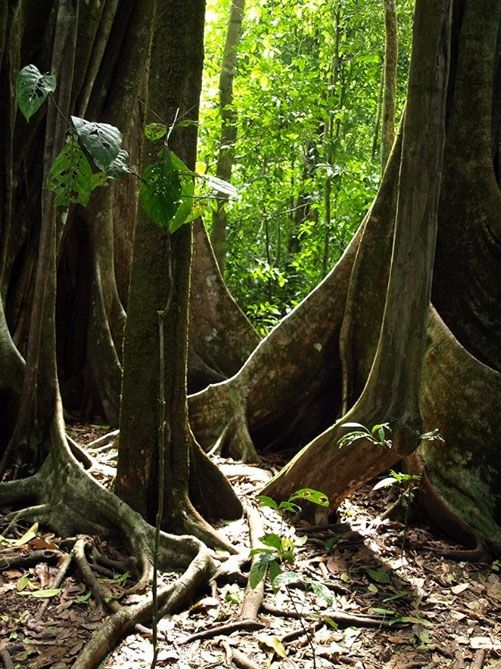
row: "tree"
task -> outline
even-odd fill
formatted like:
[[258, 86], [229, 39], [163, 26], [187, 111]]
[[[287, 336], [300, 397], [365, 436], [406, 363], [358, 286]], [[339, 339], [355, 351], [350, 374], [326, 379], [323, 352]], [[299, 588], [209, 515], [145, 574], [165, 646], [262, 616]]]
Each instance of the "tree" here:
[[[124, 361], [117, 473], [114, 492], [152, 522], [158, 512], [155, 492], [162, 477], [159, 462], [165, 453], [166, 463], [164, 489], [165, 526], [182, 533], [192, 534], [213, 543], [218, 540], [192, 506], [188, 492], [191, 471], [192, 492], [196, 490], [197, 501], [211, 517], [221, 516], [239, 517], [242, 509], [225, 480], [193, 440], [188, 423], [186, 393], [189, 289], [192, 237], [191, 226], [183, 225], [171, 235], [166, 220], [162, 229], [144, 212], [140, 212], [136, 226], [127, 319], [124, 342]], [[196, 122], [201, 83], [203, 55], [203, 13], [198, 7], [204, 3], [194, 2], [174, 12], [172, 3], [157, 9], [148, 88], [147, 121], [153, 122], [157, 110], [162, 110], [173, 126], [177, 116]], [[190, 170], [195, 167], [196, 128], [192, 125], [177, 131], [170, 142]], [[170, 149], [163, 147], [159, 157], [158, 146], [151, 142], [145, 153], [146, 166], [155, 165], [164, 171], [165, 159], [170, 159]], [[160, 405], [153, 401], [162, 385]], [[170, 183], [166, 175], [162, 187], [166, 192]], [[203, 492], [218, 489], [218, 495]]]
[[[453, 2], [451, 30], [447, 28], [448, 5], [423, 1], [416, 4], [411, 83], [402, 135], [394, 146], [379, 192], [360, 230], [330, 275], [264, 340], [236, 377], [190, 398], [190, 420], [196, 436], [206, 448], [218, 440], [232, 453], [256, 458], [256, 448], [303, 449], [267, 487], [266, 492], [279, 498], [304, 485], [320, 489], [330, 496], [332, 509], [361, 483], [404, 457], [411, 469], [422, 474], [427, 493], [422, 500], [445, 527], [474, 542], [484, 540], [497, 551], [501, 548], [499, 518], [499, 407], [490, 400], [500, 394], [499, 313], [499, 246], [500, 204], [497, 139], [500, 119], [494, 83], [500, 77], [495, 45], [499, 37], [501, 2], [487, 12], [487, 3]], [[393, 450], [376, 447], [363, 438], [339, 449], [338, 441], [349, 429], [342, 424], [353, 421], [366, 424], [389, 422], [393, 429]], [[438, 429], [444, 441], [419, 438], [421, 434]], [[432, 305], [427, 307], [433, 267]], [[445, 55], [451, 53], [448, 84]], [[438, 229], [435, 255], [433, 239], [435, 221]]]
[[[380, 178], [379, 142], [372, 158], [371, 145], [378, 102], [378, 89], [384, 46], [384, 26], [381, 0], [355, 4], [341, 0], [331, 0], [318, 4], [305, 1], [273, 0], [263, 3], [249, 3], [239, 48], [238, 69], [234, 82], [232, 108], [238, 132], [235, 142], [232, 181], [240, 195], [227, 206], [227, 260], [226, 279], [232, 293], [260, 333], [266, 333], [319, 282], [343, 252], [374, 195]], [[226, 19], [226, 3], [209, 1], [210, 21], [207, 28], [206, 87], [202, 109], [200, 156], [209, 172], [215, 168], [218, 152], [219, 117], [216, 98]], [[398, 114], [403, 105], [410, 44], [410, 2], [400, 2], [401, 46], [398, 63], [400, 83], [396, 98]]]
[[[219, 81], [219, 101], [221, 120], [221, 132], [219, 152], [216, 171], [216, 176], [226, 181], [230, 181], [234, 154], [234, 145], [237, 133], [235, 112], [232, 108], [233, 96], [233, 82], [235, 75], [237, 60], [237, 50], [241, 34], [241, 29], [245, 7], [245, 0], [232, 0], [230, 7], [228, 25]], [[228, 198], [224, 197], [218, 201], [217, 206], [212, 218], [211, 241], [221, 272], [224, 273], [226, 251], [226, 207]]]
[[[41, 219], [41, 228], [25, 364], [19, 355], [1, 310], [1, 361], [7, 372], [5, 391], [16, 427], [4, 426], [10, 442], [2, 452], [2, 471], [7, 478], [0, 485], [0, 505], [13, 508], [15, 517], [41, 521], [65, 536], [85, 532], [124, 537], [136, 558], [140, 585], [148, 585], [153, 557], [159, 569], [184, 571], [179, 580], [157, 592], [158, 611], [166, 612], [190, 598], [195, 588], [213, 571], [213, 563], [205, 545], [192, 536], [197, 533], [216, 543], [217, 537], [194, 510], [188, 496], [188, 463], [197, 473], [197, 503], [204, 503], [203, 486], [209, 474], [219, 487], [225, 480], [193, 443], [191, 464], [188, 451], [190, 435], [186, 419], [186, 353], [191, 233], [189, 226], [182, 228], [172, 242], [177, 253], [173, 287], [166, 280], [144, 296], [146, 300], [173, 292], [166, 342], [173, 347], [166, 360], [167, 411], [172, 412], [168, 424], [169, 436], [177, 440], [175, 450], [170, 450], [172, 468], [178, 477], [175, 490], [166, 495], [168, 525], [192, 531], [191, 537], [156, 532], [136, 511], [103, 487], [81, 465], [90, 463], [78, 446], [66, 439], [56, 361], [56, 267], [66, 235], [78, 233], [79, 218], [92, 215], [79, 209], [58, 206], [57, 196], [44, 186], [58, 153], [75, 145], [75, 139], [65, 144], [68, 120], [75, 107], [85, 112], [86, 100], [110, 91], [125, 66], [116, 59], [117, 42], [131, 34], [144, 46], [142, 69], [131, 71], [136, 93], [146, 84], [147, 104], [164, 108], [167, 100], [171, 111], [184, 104], [196, 121], [203, 43], [204, 1], [191, 0], [180, 7], [174, 0], [162, 3], [146, 0], [136, 3], [101, 3], [99, 20], [77, 0], [63, 0], [53, 5], [54, 13], [36, 8], [43, 16], [51, 65], [41, 64], [55, 76], [43, 79], [55, 94], [46, 111], [35, 116], [23, 150], [40, 142], [43, 155], [43, 175], [37, 173], [37, 162], [33, 157], [33, 220], [27, 220], [35, 226]], [[6, 285], [11, 286], [15, 272], [12, 249], [14, 222], [27, 211], [18, 177], [19, 164], [15, 131], [3, 137], [13, 162], [8, 162], [2, 225]], [[128, 610], [114, 605], [114, 614], [83, 650], [74, 666], [80, 668], [94, 666], [105, 656], [116, 639], [140, 621], [152, 618], [152, 602], [147, 597]], [[15, 28], [9, 36], [6, 79], [1, 83], [9, 92], [18, 70], [21, 50], [31, 55], [31, 35], [20, 29], [38, 22], [21, 23], [18, 5], [9, 7]], [[135, 267], [140, 266], [141, 250], [155, 241], [163, 254], [155, 259], [167, 267], [169, 236], [151, 228], [142, 216], [136, 235]], [[193, 162], [196, 137], [193, 127], [181, 129], [175, 141], [189, 162]], [[97, 241], [99, 219], [110, 220], [109, 209], [106, 205], [96, 213], [93, 260], [104, 246]], [[13, 97], [3, 99], [11, 123], [27, 128], [15, 111]], [[129, 332], [138, 309], [133, 298], [144, 277], [133, 278]], [[106, 301], [98, 279], [105, 263], [95, 265], [94, 282], [101, 306]], [[175, 90], [157, 80], [176, 70]], [[128, 100], [132, 90], [124, 83], [117, 93], [122, 101]], [[79, 173], [74, 163], [60, 174], [64, 180]], [[150, 65], [150, 44], [152, 73], [148, 83], [137, 77]], [[126, 346], [126, 360], [130, 360], [134, 336], [129, 334]], [[235, 515], [241, 505], [227, 494]], [[1, 34], [7, 38], [6, 17], [2, 14]], [[154, 379], [160, 365], [156, 360], [149, 372]], [[149, 518], [157, 509], [141, 507], [143, 514]], [[81, 195], [76, 183], [69, 197]], [[36, 199], [42, 197], [40, 219]], [[124, 403], [131, 395], [125, 384]], [[172, 504], [180, 507], [180, 513], [174, 513]], [[105, 97], [111, 107], [112, 94]], [[132, 359], [130, 365], [142, 363]]]

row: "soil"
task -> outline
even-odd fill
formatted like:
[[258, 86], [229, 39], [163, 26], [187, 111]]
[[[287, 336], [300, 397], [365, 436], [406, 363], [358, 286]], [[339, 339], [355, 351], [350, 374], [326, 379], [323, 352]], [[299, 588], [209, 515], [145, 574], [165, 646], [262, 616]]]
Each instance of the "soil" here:
[[[293, 572], [288, 583], [275, 593], [267, 580], [263, 603], [256, 621], [237, 622], [245, 590], [248, 561], [241, 572], [208, 585], [189, 609], [163, 619], [159, 625], [159, 652], [157, 666], [183, 669], [219, 667], [302, 669], [347, 666], [359, 668], [408, 669], [414, 668], [501, 669], [501, 561], [458, 562], [447, 554], [458, 547], [423, 523], [397, 521], [381, 517], [397, 495], [396, 486], [372, 491], [374, 482], [343, 503], [334, 527], [312, 529], [303, 520], [257, 504], [256, 493], [274, 469], [273, 462], [258, 467], [220, 459], [219, 463], [245, 503], [258, 511], [266, 531], [289, 543], [291, 563], [282, 562], [281, 569]], [[0, 666], [31, 669], [70, 667], [88, 638], [108, 614], [104, 606], [96, 603], [72, 563], [67, 571], [63, 567], [75, 540], [57, 537], [47, 528], [17, 523], [6, 524], [4, 511], [0, 534]], [[101, 666], [107, 669], [149, 668], [152, 656], [151, 633], [146, 627], [125, 638]], [[133, 584], [131, 574], [114, 570], [97, 562], [91, 564], [111, 597], [125, 605], [136, 601], [138, 596], [127, 591]], [[112, 440], [87, 451], [100, 463], [95, 476], [107, 485], [112, 482], [115, 453]], [[217, 528], [244, 556], [249, 554], [248, 521], [244, 518]], [[92, 536], [87, 542], [112, 561], [126, 560], [126, 550]], [[73, 426], [69, 433], [80, 444], [90, 443], [107, 429], [100, 426]], [[12, 558], [27, 560], [25, 565], [11, 565]], [[61, 583], [53, 587], [58, 574], [65, 575]]]

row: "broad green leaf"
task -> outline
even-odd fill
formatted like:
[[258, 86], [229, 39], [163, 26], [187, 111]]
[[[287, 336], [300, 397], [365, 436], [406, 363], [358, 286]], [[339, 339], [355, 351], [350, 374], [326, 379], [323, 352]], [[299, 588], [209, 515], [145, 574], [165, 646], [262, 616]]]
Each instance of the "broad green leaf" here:
[[167, 126], [162, 123], [150, 123], [145, 126], [144, 131], [145, 137], [150, 141], [156, 141], [163, 138], [167, 132]]
[[395, 615], [395, 611], [389, 609], [378, 607], [370, 607], [369, 611], [372, 613], [380, 615], [388, 615], [392, 616]]
[[85, 148], [91, 156], [97, 166], [102, 170], [106, 171], [112, 164], [118, 156], [122, 145], [122, 135], [118, 128], [108, 124], [104, 123], [89, 122], [82, 118], [72, 116], [71, 119], [80, 140]]
[[180, 176], [178, 170], [173, 166], [169, 150], [164, 150], [162, 162], [147, 166], [139, 189], [141, 202], [146, 213], [152, 221], [161, 227], [168, 228], [179, 206], [182, 189]]
[[308, 581], [307, 584], [311, 590], [322, 603], [329, 607], [333, 605], [334, 601], [333, 595], [329, 588], [323, 583], [318, 581]]
[[301, 582], [301, 576], [299, 573], [292, 571], [283, 571], [274, 578], [272, 582], [272, 586], [275, 592], [279, 590], [283, 587], [287, 586], [291, 584]]
[[47, 189], [55, 194], [55, 205], [66, 207], [72, 203], [76, 203], [87, 206], [92, 190], [103, 182], [102, 173], [93, 174], [89, 162], [80, 147], [76, 139], [70, 138], [63, 150], [55, 159], [48, 176], [46, 185]]
[[278, 507], [277, 502], [272, 498], [268, 496], [264, 495], [259, 495], [258, 494], [257, 499], [260, 505], [264, 507], [268, 507], [276, 510]]
[[369, 577], [374, 581], [378, 583], [387, 584], [385, 583], [390, 583], [390, 577], [388, 573], [384, 571], [379, 570], [367, 569], [366, 572]]
[[325, 541], [324, 545], [326, 552], [330, 552], [337, 543], [338, 541], [338, 537], [333, 536], [335, 537], [331, 537]]
[[249, 584], [252, 589], [256, 588], [259, 583], [265, 578], [266, 573], [269, 563], [274, 561], [273, 554], [266, 552], [261, 552], [258, 558], [252, 565], [251, 570], [249, 576]]
[[11, 543], [14, 546], [21, 546], [26, 544], [34, 538], [36, 537], [38, 530], [39, 525], [36, 521], [21, 537]]
[[298, 499], [306, 500], [323, 507], [329, 507], [329, 500], [327, 496], [323, 493], [319, 491], [309, 488], [304, 488], [295, 491], [289, 498], [289, 502]]
[[418, 624], [427, 627], [432, 627], [434, 626], [433, 622], [429, 621], [429, 620], [412, 616], [405, 616], [399, 617], [391, 621], [392, 623], [397, 622], [405, 623]]
[[270, 533], [263, 536], [259, 538], [259, 541], [265, 545], [281, 550], [282, 544], [280, 537], [278, 535]]
[[332, 629], [337, 630], [339, 627], [338, 623], [337, 623], [329, 616], [322, 616], [322, 618]]
[[17, 580], [16, 585], [16, 589], [19, 593], [20, 592], [26, 589], [30, 584], [29, 575], [25, 574]]
[[285, 501], [280, 502], [278, 509], [281, 511], [286, 511], [292, 513], [299, 513], [301, 510], [300, 506], [289, 501]]
[[56, 77], [53, 75], [42, 75], [36, 66], [32, 65], [28, 65], [19, 72], [16, 82], [16, 100], [20, 110], [28, 122], [44, 102], [49, 94], [56, 90]]
[[117, 179], [121, 177], [125, 174], [130, 172], [129, 161], [129, 154], [125, 149], [121, 149], [116, 157], [109, 166], [105, 170], [107, 176], [113, 179]]
[[282, 570], [279, 564], [276, 560], [274, 560], [269, 563], [269, 577], [272, 584], [274, 580], [278, 575], [282, 573]]
[[169, 223], [169, 228], [170, 232], [174, 232], [185, 223], [189, 222], [189, 216], [193, 203], [194, 187], [193, 176], [184, 163], [175, 153], [171, 151], [170, 156], [173, 167], [178, 170], [179, 177], [181, 185], [181, 195], [178, 209], [172, 218]]
[[62, 588], [53, 588], [51, 589], [43, 589], [31, 591], [23, 591], [18, 593], [21, 595], [44, 599], [47, 598], [51, 598], [57, 596], [62, 592]]

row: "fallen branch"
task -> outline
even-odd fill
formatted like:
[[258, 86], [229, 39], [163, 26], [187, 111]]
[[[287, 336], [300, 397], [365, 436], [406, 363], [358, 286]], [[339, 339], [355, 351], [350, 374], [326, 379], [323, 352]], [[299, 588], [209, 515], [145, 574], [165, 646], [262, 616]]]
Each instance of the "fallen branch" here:
[[339, 625], [345, 627], [350, 626], [393, 630], [403, 626], [403, 623], [393, 623], [381, 617], [374, 617], [356, 614], [351, 614], [346, 612], [335, 610], [326, 610], [319, 613], [298, 613], [294, 611], [284, 611], [267, 604], [263, 604], [262, 608], [263, 612], [279, 617], [283, 617], [297, 619], [303, 618], [309, 615], [317, 615], [321, 617], [321, 624], [324, 624], [325, 618], [330, 618]]
[[238, 666], [242, 669], [260, 669], [260, 666], [252, 662], [242, 653], [235, 649], [231, 648], [229, 644], [225, 641], [223, 641], [222, 644], [225, 650], [227, 658], [227, 666], [231, 666], [230, 665], [232, 661]]
[[267, 626], [255, 620], [240, 620], [240, 619], [212, 627], [191, 635], [180, 642], [181, 646], [187, 644], [199, 639], [207, 639], [222, 635], [224, 636], [236, 631], [256, 631], [262, 629]]
[[[72, 554], [64, 554], [64, 558], [62, 560], [60, 564], [57, 572], [52, 584], [51, 583], [51, 588], [56, 589], [60, 586], [64, 579], [71, 564], [72, 560]], [[45, 599], [40, 605], [36, 613], [35, 617], [38, 621], [42, 617], [47, 608], [49, 604], [49, 599]]]
[[60, 558], [63, 553], [61, 551], [53, 549], [45, 549], [43, 550], [34, 550], [26, 554], [6, 555], [0, 555], [0, 571], [17, 567], [28, 567], [37, 563], [47, 561], [51, 561]]

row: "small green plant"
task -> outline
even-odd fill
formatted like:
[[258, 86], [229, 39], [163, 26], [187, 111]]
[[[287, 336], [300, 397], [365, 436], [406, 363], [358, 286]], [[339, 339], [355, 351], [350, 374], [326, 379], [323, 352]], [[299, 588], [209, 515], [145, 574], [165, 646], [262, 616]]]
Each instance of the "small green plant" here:
[[[275, 593], [285, 587], [289, 599], [298, 616], [313, 654], [313, 666], [316, 667], [315, 651], [312, 640], [311, 630], [307, 628], [302, 616], [297, 608], [295, 599], [289, 587], [294, 584], [298, 584], [314, 593], [318, 600], [326, 606], [332, 606], [334, 600], [331, 592], [325, 584], [319, 581], [310, 579], [304, 579], [300, 573], [283, 568], [284, 564], [289, 566], [294, 564], [296, 557], [296, 548], [304, 545], [307, 541], [307, 535], [300, 537], [293, 535], [279, 535], [275, 533], [268, 533], [259, 539], [263, 546], [250, 550], [253, 561], [249, 578], [249, 584], [253, 589], [268, 575], [272, 588]], [[273, 498], [266, 496], [257, 496], [261, 505], [273, 509], [278, 512], [298, 512], [302, 508], [295, 502], [306, 500], [323, 507], [329, 507], [328, 497], [323, 493], [307, 487], [296, 491], [287, 500], [277, 503]]]
[[[268, 533], [259, 539], [263, 546], [251, 550], [251, 556], [258, 556], [258, 559], [253, 561], [249, 579], [251, 587], [255, 588], [268, 574], [272, 588], [275, 592], [292, 583], [300, 583], [311, 590], [329, 605], [332, 603], [332, 596], [328, 588], [318, 581], [305, 581], [299, 573], [282, 569], [283, 565], [293, 565], [296, 558], [296, 548], [304, 545], [307, 541], [307, 534], [301, 537], [281, 535], [274, 533]], [[308, 488], [304, 488], [296, 491], [285, 501], [278, 503], [269, 496], [258, 496], [259, 503], [263, 506], [268, 507], [280, 512], [298, 512], [301, 508], [294, 500], [306, 500], [323, 507], [329, 507], [328, 497], [324, 493]]]
[[349, 422], [341, 425], [344, 428], [354, 428], [349, 432], [342, 436], [338, 441], [339, 448], [348, 446], [362, 438], [376, 445], [391, 449], [392, 443], [390, 438], [391, 430], [389, 423], [383, 423], [374, 425], [370, 430], [365, 426], [359, 423], [353, 422]]
[[375, 484], [372, 489], [374, 491], [384, 488], [397, 486], [399, 490], [399, 496], [402, 502], [405, 500], [404, 506], [408, 505], [412, 500], [414, 493], [419, 486], [419, 484], [422, 476], [398, 472], [394, 470], [390, 470], [390, 475], [382, 479]]

